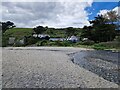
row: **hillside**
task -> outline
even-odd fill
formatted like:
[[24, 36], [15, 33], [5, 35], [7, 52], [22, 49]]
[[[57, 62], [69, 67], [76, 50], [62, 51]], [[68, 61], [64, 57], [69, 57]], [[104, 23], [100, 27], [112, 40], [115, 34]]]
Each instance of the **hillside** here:
[[4, 36], [7, 37], [11, 37], [9, 36], [14, 37], [18, 39], [25, 36], [30, 36], [32, 33], [32, 28], [12, 28], [14, 29], [10, 29], [5, 32]]
[[[18, 40], [19, 40], [25, 36], [32, 36], [33, 31], [32, 28], [14, 28], [7, 30], [3, 35], [2, 40], [3, 46], [9, 45], [8, 44], [9, 37], [15, 37], [16, 42]], [[57, 29], [53, 28], [47, 28], [45, 32], [43, 33], [46, 34], [50, 35], [50, 37], [54, 38], [61, 37], [59, 38], [64, 38], [68, 37], [66, 32], [66, 28]], [[77, 35], [75, 36], [80, 36], [81, 30], [82, 29], [76, 28], [78, 29], [74, 29], [76, 30], [75, 34]], [[34, 41], [32, 38], [31, 42], [33, 40]]]

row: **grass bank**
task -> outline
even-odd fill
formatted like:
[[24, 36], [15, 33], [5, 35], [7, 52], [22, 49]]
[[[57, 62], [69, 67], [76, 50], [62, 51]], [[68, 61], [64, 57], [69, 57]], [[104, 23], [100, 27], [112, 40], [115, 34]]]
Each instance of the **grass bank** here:
[[[33, 45], [36, 46], [56, 46], [71, 47], [76, 47], [87, 48], [91, 48], [99, 50], [120, 50], [120, 40], [110, 41], [112, 42], [107, 42], [95, 43], [92, 41], [88, 41], [84, 42], [80, 41], [81, 42], [74, 43], [67, 41], [62, 41], [64, 42], [60, 41], [53, 41], [43, 40], [35, 39], [31, 37], [29, 38], [28, 39], [27, 46]], [[3, 35], [2, 40], [2, 46], [6, 46], [8, 45], [8, 41], [9, 37], [15, 37], [16, 39], [17, 40], [18, 40], [25, 36], [32, 36], [32, 28], [12, 28], [14, 29], [10, 29], [6, 31]], [[65, 32], [64, 30], [48, 30], [48, 31], [44, 33], [48, 34], [53, 37], [66, 37]]]

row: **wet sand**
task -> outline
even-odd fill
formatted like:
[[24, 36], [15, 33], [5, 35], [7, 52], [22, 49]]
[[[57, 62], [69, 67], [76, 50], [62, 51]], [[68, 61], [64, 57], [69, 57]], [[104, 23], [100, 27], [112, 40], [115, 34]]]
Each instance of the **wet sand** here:
[[106, 80], [96, 74], [93, 73], [73, 63], [70, 59], [69, 54], [79, 52], [82, 50], [90, 50], [88, 49], [81, 48], [65, 47], [23, 47], [15, 48], [11, 47], [7, 47], [2, 49], [2, 87], [5, 88], [112, 88], [118, 88], [118, 85], [112, 82]]

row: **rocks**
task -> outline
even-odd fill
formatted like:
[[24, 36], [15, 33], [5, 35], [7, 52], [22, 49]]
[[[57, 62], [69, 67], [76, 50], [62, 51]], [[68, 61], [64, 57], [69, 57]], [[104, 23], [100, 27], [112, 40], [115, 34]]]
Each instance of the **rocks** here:
[[[118, 70], [119, 65], [118, 67], [118, 63], [115, 63], [119, 60], [118, 59], [116, 56], [119, 54], [117, 53], [113, 53], [109, 51], [95, 51], [87, 52], [89, 51], [85, 51], [83, 52], [79, 52], [74, 55], [74, 62], [72, 62], [80, 66], [81, 67], [85, 68], [85, 69], [90, 71], [96, 74], [101, 77], [102, 77], [107, 80], [115, 83], [119, 84], [118, 73], [120, 72], [116, 71]], [[116, 70], [114, 69], [118, 69]]]
[[78, 48], [59, 48], [55, 47], [51, 48], [46, 47], [33, 48], [35, 47], [29, 48], [25, 47], [21, 47], [17, 49], [15, 48], [4, 48], [3, 51], [3, 61], [2, 59], [3, 65], [3, 78], [2, 76], [3, 82], [2, 81], [3, 88], [46, 88], [79, 88], [77, 87], [84, 88], [100, 88], [98, 87], [108, 88], [112, 87], [117, 88], [118, 86], [117, 84], [110, 82], [87, 70], [76, 65], [69, 60], [70, 58], [67, 54], [79, 51], [81, 50]]

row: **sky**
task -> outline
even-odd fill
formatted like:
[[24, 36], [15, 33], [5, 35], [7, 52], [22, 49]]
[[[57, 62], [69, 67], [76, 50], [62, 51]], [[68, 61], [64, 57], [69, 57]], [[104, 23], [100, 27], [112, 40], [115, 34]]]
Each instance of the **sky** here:
[[17, 28], [18, 27], [23, 27], [32, 28], [38, 26], [38, 25], [52, 27], [57, 28], [61, 28], [72, 27], [81, 28], [86, 25], [88, 26], [90, 25], [89, 21], [95, 19], [93, 18], [99, 14], [103, 14], [104, 15], [108, 11], [113, 10], [118, 12], [119, 8], [118, 2], [95, 2], [92, 0], [87, 0], [87, 2], [71, 2], [73, 1], [65, 2], [58, 1], [56, 2], [14, 2], [7, 2], [9, 1], [3, 2], [1, 3], [2, 9], [0, 10], [0, 14], [2, 17], [0, 21], [13, 21]]

